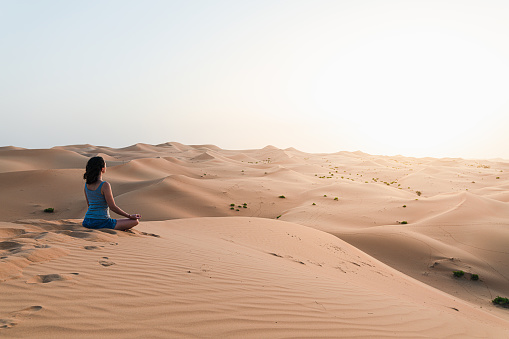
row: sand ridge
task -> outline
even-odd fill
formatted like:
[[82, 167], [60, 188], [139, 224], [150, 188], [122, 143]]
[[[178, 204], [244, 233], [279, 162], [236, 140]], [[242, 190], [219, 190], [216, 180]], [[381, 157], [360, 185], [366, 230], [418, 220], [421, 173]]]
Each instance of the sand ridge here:
[[[507, 336], [508, 312], [489, 303], [496, 295], [509, 296], [509, 255], [508, 162], [501, 159], [489, 160], [444, 159], [377, 156], [359, 152], [341, 152], [330, 154], [309, 154], [292, 148], [280, 149], [273, 146], [249, 150], [225, 150], [213, 145], [185, 145], [173, 142], [158, 145], [138, 144], [118, 149], [103, 146], [83, 145], [60, 146], [49, 150], [28, 150], [11, 147], [0, 148], [0, 281], [2, 300], [8, 307], [1, 316], [6, 334], [23, 335], [46, 328], [45, 337], [55, 334], [91, 335], [85, 323], [96, 323], [105, 338], [125, 329], [126, 338], [145, 329], [154, 337], [259, 336], [277, 337], [342, 336], [412, 337], [421, 335], [435, 337], [492, 337]], [[142, 222], [134, 233], [90, 231], [79, 226], [86, 209], [82, 176], [88, 156], [104, 155], [108, 166], [104, 179], [111, 182], [116, 201], [124, 210], [143, 214]], [[62, 305], [53, 301], [59, 293], [72, 299], [80, 292], [98, 303], [99, 314], [94, 316], [81, 303]], [[141, 308], [144, 317], [141, 323], [120, 327], [127, 308]], [[86, 315], [76, 326], [59, 322], [55, 315], [65, 317], [71, 311]], [[110, 299], [104, 282], [117, 284], [127, 292], [114, 292]], [[113, 324], [105, 324], [100, 315], [115, 313]], [[452, 270], [466, 271], [463, 278], [453, 278]], [[173, 319], [168, 325], [158, 313]], [[469, 280], [474, 273], [479, 275], [479, 281]], [[54, 213], [43, 212], [48, 206], [55, 209]], [[28, 296], [17, 300], [20, 291]], [[101, 297], [112, 304], [105, 306]], [[404, 315], [405, 322], [395, 321]]]

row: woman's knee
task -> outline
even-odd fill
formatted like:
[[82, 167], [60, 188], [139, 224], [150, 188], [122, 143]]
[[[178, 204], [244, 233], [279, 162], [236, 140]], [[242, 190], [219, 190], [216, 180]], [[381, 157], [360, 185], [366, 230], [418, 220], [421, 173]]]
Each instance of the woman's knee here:
[[122, 226], [130, 228], [137, 226], [139, 223], [140, 222], [136, 219], [127, 219], [123, 224]]
[[115, 229], [120, 230], [126, 230], [131, 228], [134, 227], [139, 224], [139, 221], [136, 219], [122, 219], [117, 221], [117, 226], [116, 224]]

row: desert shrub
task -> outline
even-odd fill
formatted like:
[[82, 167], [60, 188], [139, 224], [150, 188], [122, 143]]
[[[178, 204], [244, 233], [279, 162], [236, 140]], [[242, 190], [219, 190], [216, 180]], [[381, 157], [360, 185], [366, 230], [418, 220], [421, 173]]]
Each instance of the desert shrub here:
[[420, 191], [416, 191], [416, 194], [419, 196], [421, 196], [422, 192]]
[[54, 208], [47, 208], [43, 210], [45, 211], [43, 212], [49, 213], [53, 213], [54, 212]]
[[479, 278], [478, 274], [472, 274], [471, 276], [471, 280], [475, 281], [479, 280]]
[[406, 221], [401, 221], [400, 224], [408, 224], [408, 222]]
[[287, 198], [283, 195], [280, 195], [279, 198], [283, 198], [281, 199]]
[[278, 219], [283, 215], [280, 215], [275, 218]]
[[334, 200], [337, 201], [338, 201], [338, 197], [335, 197]]
[[405, 208], [408, 206], [404, 205], [401, 207]]
[[459, 278], [464, 276], [465, 272], [464, 274], [464, 271], [460, 270], [458, 271], [453, 271], [453, 274], [454, 276]]
[[232, 207], [236, 205], [233, 203], [231, 203], [230, 206], [232, 206]]
[[316, 203], [312, 203], [313, 206], [317, 204]]
[[492, 303], [498, 305], [503, 306], [501, 307], [509, 308], [509, 299], [504, 297], [497, 296], [496, 298], [492, 300]]

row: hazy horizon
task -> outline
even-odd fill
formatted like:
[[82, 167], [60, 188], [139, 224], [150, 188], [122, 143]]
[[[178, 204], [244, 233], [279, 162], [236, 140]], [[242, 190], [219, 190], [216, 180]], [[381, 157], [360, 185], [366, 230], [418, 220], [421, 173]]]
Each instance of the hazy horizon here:
[[187, 144], [213, 144], [226, 149], [253, 149], [273, 145], [280, 148], [292, 147], [309, 153], [328, 153], [359, 150], [370, 154], [422, 157], [509, 158], [508, 140], [509, 106], [509, 47], [504, 42], [509, 33], [509, 3], [502, 1], [131, 1], [89, 1], [85, 3], [58, 1], [1, 1], [0, 26], [4, 33], [0, 38], [3, 46], [0, 108], [3, 118], [0, 146], [39, 148], [87, 143], [119, 148], [138, 143], [158, 144], [171, 141]]

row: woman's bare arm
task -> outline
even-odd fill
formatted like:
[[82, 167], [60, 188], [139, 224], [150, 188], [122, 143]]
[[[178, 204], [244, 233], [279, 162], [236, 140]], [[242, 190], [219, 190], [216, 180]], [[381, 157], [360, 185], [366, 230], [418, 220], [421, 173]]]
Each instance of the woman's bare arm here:
[[89, 206], [89, 203], [88, 198], [86, 192], [86, 186], [84, 189], [85, 199], [86, 197], [87, 206]]
[[136, 215], [131, 215], [127, 213], [117, 206], [114, 200], [114, 198], [112, 192], [111, 185], [107, 182], [105, 182], [102, 187], [101, 189], [102, 193], [104, 196], [110, 210], [122, 216], [133, 219], [137, 219], [136, 217], [132, 217]]

